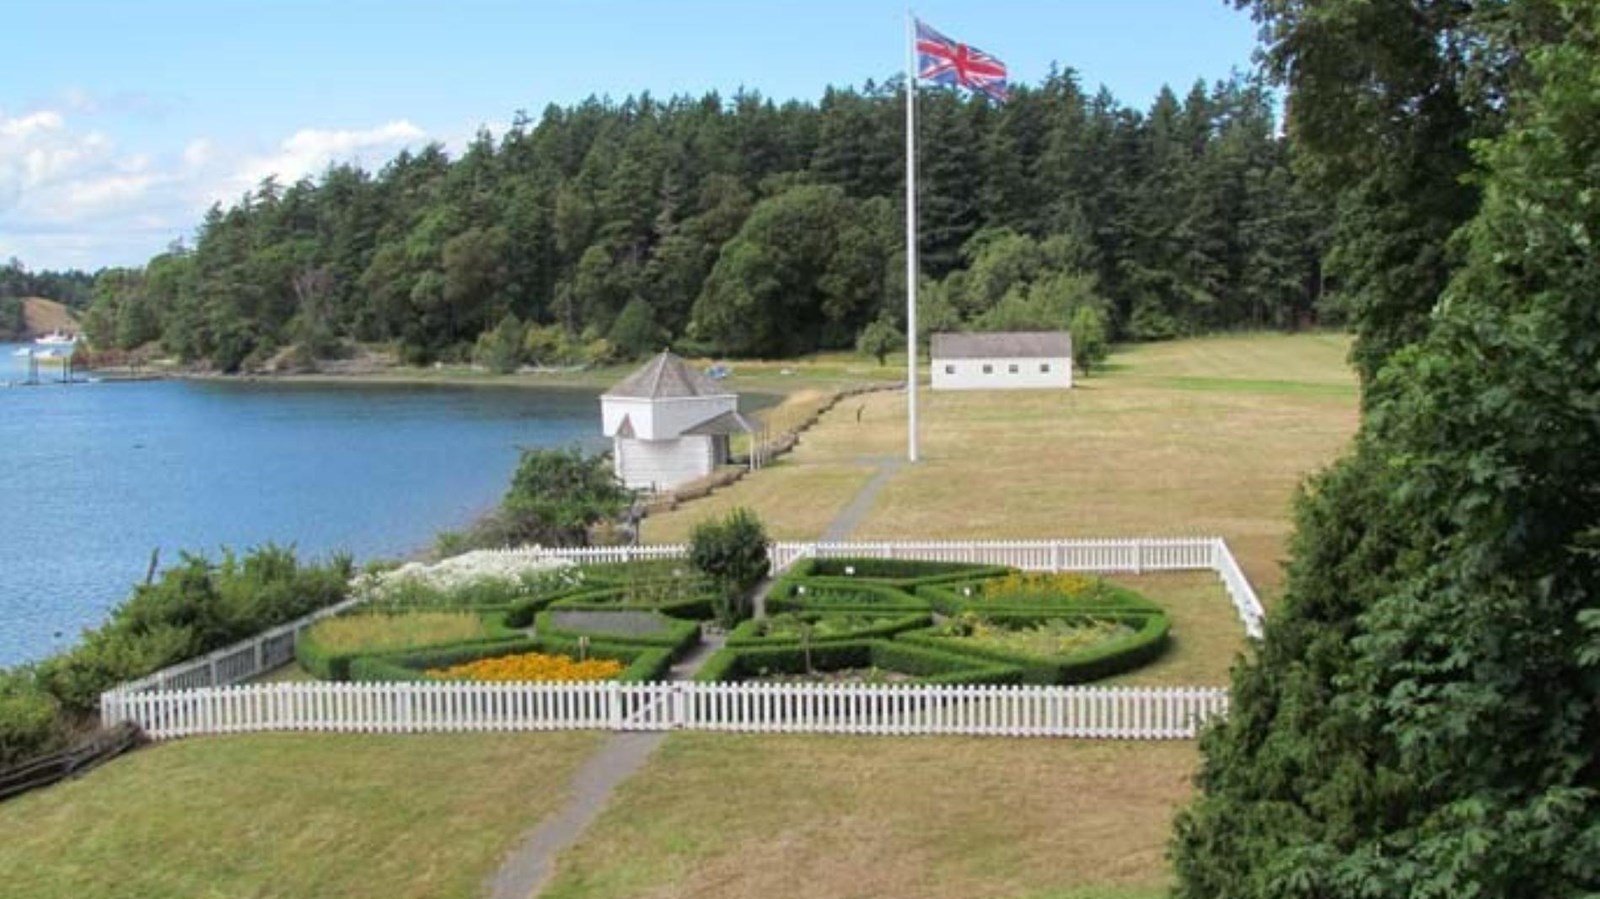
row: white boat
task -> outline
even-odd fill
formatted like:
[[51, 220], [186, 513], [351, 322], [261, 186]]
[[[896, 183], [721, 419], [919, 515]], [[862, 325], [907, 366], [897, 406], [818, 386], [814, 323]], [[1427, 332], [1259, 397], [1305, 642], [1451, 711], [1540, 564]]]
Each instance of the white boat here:
[[38, 338], [33, 342], [37, 345], [44, 346], [70, 346], [75, 344], [77, 340], [77, 336], [64, 333], [58, 330]]

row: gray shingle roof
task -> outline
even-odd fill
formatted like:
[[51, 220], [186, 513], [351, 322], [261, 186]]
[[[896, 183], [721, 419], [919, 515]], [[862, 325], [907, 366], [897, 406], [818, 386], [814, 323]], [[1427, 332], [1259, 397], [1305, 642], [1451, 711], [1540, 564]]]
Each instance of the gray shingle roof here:
[[683, 435], [730, 435], [740, 433], [758, 433], [760, 429], [756, 422], [736, 411], [728, 411], [706, 420], [684, 431]]
[[1004, 358], [1070, 358], [1072, 353], [1071, 334], [1065, 331], [1048, 332], [935, 333], [932, 337], [932, 357], [936, 359]]
[[606, 392], [606, 396], [650, 399], [716, 396], [729, 396], [733, 393], [714, 380], [694, 370], [681, 358], [665, 350]]

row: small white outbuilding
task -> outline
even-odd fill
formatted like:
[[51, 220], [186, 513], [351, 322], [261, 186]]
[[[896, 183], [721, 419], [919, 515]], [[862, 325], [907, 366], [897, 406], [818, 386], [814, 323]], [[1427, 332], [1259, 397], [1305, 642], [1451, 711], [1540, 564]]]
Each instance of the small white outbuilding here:
[[1070, 389], [1073, 383], [1071, 334], [1065, 331], [1052, 332], [937, 333], [932, 336], [932, 389], [937, 390]]
[[628, 488], [655, 491], [666, 490], [706, 476], [730, 460], [730, 436], [737, 433], [756, 434], [757, 425], [738, 412], [738, 395], [714, 379], [692, 369], [683, 359], [669, 352], [662, 352], [601, 396], [603, 433], [613, 439], [613, 466], [618, 477]]

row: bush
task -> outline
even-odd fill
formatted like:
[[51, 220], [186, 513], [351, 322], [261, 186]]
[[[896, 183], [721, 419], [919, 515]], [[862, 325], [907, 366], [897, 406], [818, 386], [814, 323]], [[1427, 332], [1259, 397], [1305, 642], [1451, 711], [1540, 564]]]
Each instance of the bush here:
[[608, 459], [600, 455], [588, 456], [580, 450], [537, 449], [524, 451], [510, 488], [499, 509], [504, 533], [500, 535], [507, 542], [520, 544], [535, 543], [551, 546], [586, 546], [588, 528], [599, 521], [617, 516], [629, 503], [631, 495], [616, 478]]
[[[821, 671], [875, 667], [914, 676], [923, 684], [1020, 683], [1022, 671], [1014, 666], [980, 660], [940, 650], [882, 640], [858, 640], [821, 643], [810, 648], [811, 668]], [[713, 655], [697, 674], [695, 680], [701, 682], [738, 681], [765, 673], [800, 674], [806, 671], [807, 654], [798, 644], [772, 647], [726, 648]]]
[[767, 576], [770, 566], [767, 548], [768, 540], [764, 527], [757, 516], [747, 508], [736, 508], [721, 520], [702, 521], [693, 528], [690, 541], [690, 563], [717, 585], [716, 615], [724, 627], [731, 628], [749, 615], [748, 594]]
[[163, 573], [155, 583], [137, 586], [131, 598], [114, 610], [106, 624], [85, 634], [79, 645], [40, 664], [38, 680], [68, 714], [89, 715], [97, 711], [99, 695], [118, 683], [147, 675], [161, 668], [215, 650], [344, 599], [353, 569], [349, 557], [337, 556], [322, 565], [301, 565], [292, 550], [267, 544], [241, 558], [226, 549], [220, 562], [213, 564], [202, 556], [183, 554], [181, 564]]
[[617, 680], [621, 682], [637, 682], [659, 680], [670, 667], [671, 655], [667, 649], [591, 641], [585, 651], [580, 649], [579, 638], [561, 635], [541, 636], [536, 639], [525, 638], [497, 643], [432, 649], [409, 653], [361, 657], [350, 662], [351, 680], [369, 682], [438, 682], [427, 676], [426, 671], [500, 656], [534, 652], [576, 655], [582, 650], [590, 657], [623, 661], [627, 666]]
[[821, 579], [793, 580], [786, 578], [777, 584], [767, 597], [767, 611], [772, 612], [806, 611], [827, 612], [903, 612], [926, 611], [929, 606], [926, 601], [895, 587], [868, 582], [843, 579]]
[[[482, 626], [476, 636], [452, 636], [431, 639], [423, 634], [397, 646], [392, 640], [409, 638], [410, 634], [381, 626], [373, 628], [361, 645], [332, 645], [323, 637], [335, 625], [367, 621], [381, 624], [386, 620], [398, 623], [416, 622], [449, 617], [469, 617], [467, 613], [362, 612], [325, 620], [316, 624], [297, 639], [295, 647], [296, 661], [309, 673], [321, 680], [341, 681], [350, 679], [350, 663], [357, 658], [373, 655], [384, 655], [428, 648], [467, 646], [505, 641], [522, 637], [506, 624], [507, 613], [501, 612], [475, 616]], [[447, 628], [452, 622], [440, 621]]]
[[548, 608], [568, 610], [614, 611], [618, 610], [655, 611], [674, 618], [694, 620], [706, 620], [715, 616], [716, 596], [706, 594], [678, 596], [671, 594], [660, 597], [647, 595], [639, 598], [632, 597], [625, 588], [609, 588], [568, 595], [551, 603]]
[[785, 572], [785, 577], [796, 578], [825, 577], [848, 577], [885, 583], [905, 587], [954, 581], [971, 581], [1010, 574], [1014, 569], [995, 565], [861, 557], [843, 557], [839, 558], [808, 558], [798, 561]]
[[16, 670], [0, 670], [0, 770], [62, 747], [67, 742], [67, 730], [61, 721], [57, 702], [38, 682], [32, 669], [24, 668]]
[[1014, 572], [1003, 578], [918, 585], [915, 594], [929, 603], [939, 613], [952, 616], [968, 610], [982, 614], [1010, 611], [1027, 612], [1055, 611], [1068, 612], [1118, 612], [1164, 614], [1160, 606], [1135, 591], [1108, 583], [1102, 579], [1071, 575], [1024, 575]]
[[782, 624], [785, 619], [798, 620], [822, 627], [831, 622], [836, 626], [832, 633], [812, 633], [811, 643], [845, 641], [891, 637], [900, 632], [929, 626], [932, 618], [926, 613], [875, 615], [869, 613], [847, 614], [833, 614], [814, 612], [780, 614], [763, 619], [745, 621], [728, 634], [727, 645], [731, 647], [754, 647], [804, 643], [799, 634], [791, 632], [774, 634], [769, 629]]
[[[965, 656], [1018, 666], [1022, 671], [1025, 684], [1064, 685], [1086, 683], [1138, 668], [1159, 657], [1167, 648], [1171, 623], [1165, 614], [1082, 615], [1083, 621], [1112, 619], [1134, 629], [1127, 636], [1097, 644], [1064, 656], [1043, 656], [1007, 650], [948, 635], [947, 625], [902, 633], [897, 639], [906, 644], [928, 647]], [[1004, 625], [1018, 626], [1062, 619], [1061, 615], [1030, 613], [993, 613], [982, 617]]]

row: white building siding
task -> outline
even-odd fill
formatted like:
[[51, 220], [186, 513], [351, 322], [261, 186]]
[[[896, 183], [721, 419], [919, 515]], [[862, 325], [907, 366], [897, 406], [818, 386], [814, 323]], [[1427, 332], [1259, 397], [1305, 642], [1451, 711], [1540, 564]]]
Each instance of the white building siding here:
[[986, 358], [934, 359], [932, 367], [932, 388], [936, 390], [1062, 389], [1072, 388], [1072, 367], [1070, 358], [1033, 358]]
[[713, 440], [706, 436], [687, 436], [672, 440], [643, 440], [615, 439], [613, 449], [614, 469], [626, 487], [633, 489], [665, 490], [710, 474], [713, 469]]

